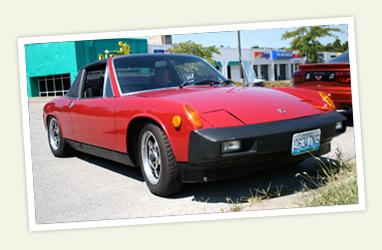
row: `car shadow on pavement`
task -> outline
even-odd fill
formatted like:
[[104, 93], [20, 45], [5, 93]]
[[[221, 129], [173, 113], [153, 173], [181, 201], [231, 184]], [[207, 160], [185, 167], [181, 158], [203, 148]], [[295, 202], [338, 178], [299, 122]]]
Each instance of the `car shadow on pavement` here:
[[344, 110], [346, 111], [340, 111], [339, 113], [345, 116], [347, 120], [346, 125], [349, 127], [353, 127], [353, 113], [352, 111], [348, 111]]
[[109, 160], [95, 156], [84, 153], [77, 151], [74, 152], [74, 157], [76, 157], [82, 160], [92, 164], [114, 172], [136, 180], [142, 182], [144, 182], [144, 180], [139, 167], [133, 167], [122, 164]]
[[[302, 162], [294, 164], [271, 168], [254, 172], [249, 175], [237, 178], [208, 183], [189, 184], [185, 184], [181, 193], [171, 197], [175, 199], [193, 196], [193, 200], [197, 202], [218, 203], [222, 202], [227, 203], [229, 200], [233, 202], [245, 202], [249, 198], [257, 195], [271, 199], [293, 194], [301, 191], [305, 189], [314, 189], [318, 187], [312, 183], [307, 182], [300, 174], [306, 173], [310, 176], [316, 176], [321, 167], [317, 160], [310, 158]], [[321, 163], [325, 161], [327, 166], [334, 166], [334, 160], [328, 158], [320, 157]]]
[[[256, 171], [248, 175], [214, 182], [186, 184], [183, 185], [183, 189], [177, 194], [167, 197], [162, 197], [165, 199], [180, 199], [192, 197], [192, 201], [206, 203], [227, 203], [227, 198], [234, 202], [244, 202], [249, 198], [257, 193], [261, 195], [265, 193], [271, 198], [275, 198], [293, 194], [301, 191], [305, 188], [313, 189], [317, 188], [314, 184], [307, 182], [300, 176], [295, 176], [304, 172], [311, 176], [316, 176], [320, 169], [320, 164], [315, 158], [311, 157], [297, 164], [292, 164]], [[140, 168], [136, 168], [117, 163], [106, 159], [79, 152], [75, 152], [73, 156], [97, 166], [144, 183], [144, 181]], [[334, 166], [336, 161], [330, 158], [320, 157], [321, 162], [325, 162], [329, 166]]]

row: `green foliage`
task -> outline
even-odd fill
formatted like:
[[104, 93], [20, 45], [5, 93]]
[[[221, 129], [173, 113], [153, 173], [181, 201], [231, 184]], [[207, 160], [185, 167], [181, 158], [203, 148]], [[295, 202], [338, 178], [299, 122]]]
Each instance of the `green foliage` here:
[[334, 52], [344, 52], [349, 50], [348, 46], [348, 42], [347, 41], [342, 44], [341, 45], [341, 41], [338, 39], [337, 39], [332, 43], [328, 43], [325, 47], [325, 51]]
[[269, 47], [261, 47], [257, 45], [255, 45], [250, 48], [252, 49], [261, 49], [274, 50], [278, 50], [287, 49], [283, 47], [280, 48], [278, 47], [279, 48]]
[[213, 61], [213, 53], [219, 54], [220, 55], [221, 54], [217, 47], [213, 46], [203, 47], [203, 45], [190, 41], [185, 41], [187, 42], [176, 43], [171, 46], [173, 47], [169, 49], [170, 53], [182, 54], [186, 54], [195, 55], [203, 58], [207, 60], [210, 64], [214, 65], [215, 61], [214, 59]]
[[332, 37], [336, 37], [332, 32], [343, 32], [337, 28], [331, 28], [327, 26], [311, 26], [309, 27], [302, 27], [290, 32], [285, 32], [282, 36], [283, 40], [291, 38], [294, 38], [289, 45], [291, 45], [290, 50], [298, 50], [300, 54], [307, 56], [309, 62], [313, 63], [317, 63], [317, 52], [325, 50], [325, 46], [321, 44], [317, 39], [328, 36]]

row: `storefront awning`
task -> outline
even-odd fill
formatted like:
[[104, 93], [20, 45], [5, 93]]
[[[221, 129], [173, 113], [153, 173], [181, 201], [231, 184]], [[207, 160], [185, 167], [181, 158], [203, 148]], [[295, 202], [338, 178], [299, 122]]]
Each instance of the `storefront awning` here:
[[240, 65], [239, 61], [230, 61], [228, 64], [228, 66], [239, 66]]

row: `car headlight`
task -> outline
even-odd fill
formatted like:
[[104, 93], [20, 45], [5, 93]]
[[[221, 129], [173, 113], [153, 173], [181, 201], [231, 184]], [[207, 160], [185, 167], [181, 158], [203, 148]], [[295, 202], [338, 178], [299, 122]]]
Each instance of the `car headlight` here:
[[343, 124], [340, 120], [340, 122], [337, 122], [335, 125], [335, 129], [338, 130], [342, 130], [343, 128]]
[[230, 152], [239, 151], [241, 150], [241, 141], [239, 140], [231, 140], [233, 141], [228, 141], [222, 142], [222, 153], [226, 153]]

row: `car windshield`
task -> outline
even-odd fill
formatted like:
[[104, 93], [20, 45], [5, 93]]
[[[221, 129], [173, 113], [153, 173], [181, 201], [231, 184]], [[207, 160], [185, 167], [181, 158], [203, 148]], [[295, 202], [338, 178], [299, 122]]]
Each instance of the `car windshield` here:
[[113, 62], [117, 78], [122, 94], [126, 94], [134, 92], [165, 88], [180, 87], [191, 85], [206, 84], [210, 85], [219, 84], [225, 84], [230, 83], [222, 74], [203, 59], [194, 56], [167, 54], [165, 55], [134, 55], [114, 58]]
[[342, 63], [347, 63], [351, 62], [349, 60], [349, 51], [347, 51], [338, 56], [326, 62], [327, 64]]

